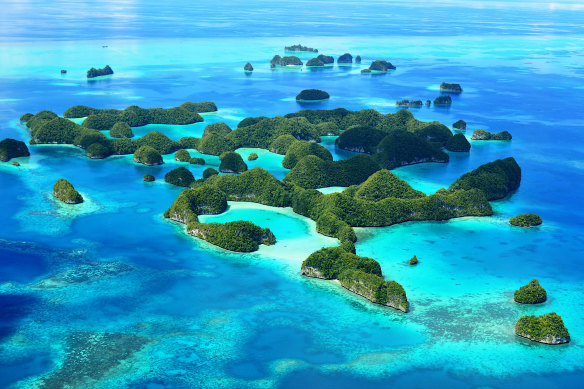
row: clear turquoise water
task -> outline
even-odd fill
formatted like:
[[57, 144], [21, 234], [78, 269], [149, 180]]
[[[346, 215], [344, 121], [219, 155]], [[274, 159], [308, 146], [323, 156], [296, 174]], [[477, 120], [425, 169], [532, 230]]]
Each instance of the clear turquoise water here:
[[[422, 164], [393, 171], [426, 194], [447, 186], [464, 172], [495, 159], [514, 155], [524, 172], [520, 189], [509, 198], [495, 203], [493, 218], [464, 218], [442, 223], [411, 223], [385, 228], [358, 229], [357, 253], [378, 259], [386, 276], [403, 284], [413, 309], [407, 315], [372, 305], [331, 283], [300, 277], [300, 262], [313, 250], [337, 243], [316, 233], [314, 223], [288, 210], [233, 202], [225, 214], [205, 217], [209, 221], [249, 220], [275, 232], [277, 244], [247, 255], [229, 253], [184, 235], [183, 227], [165, 221], [161, 216], [182, 189], [163, 183], [164, 173], [180, 165], [167, 155], [161, 167], [135, 165], [128, 156], [88, 161], [77, 147], [35, 146], [20, 168], [0, 162], [0, 387], [25, 387], [63, 362], [66, 335], [78, 331], [135, 333], [152, 339], [148, 348], [131, 360], [131, 370], [115, 369], [96, 388], [246, 387], [428, 387], [579, 387], [584, 377], [584, 311], [581, 303], [583, 266], [584, 90], [584, 10], [579, 2], [541, 3], [515, 2], [380, 2], [374, 9], [355, 2], [304, 2], [306, 7], [268, 2], [175, 3], [174, 7], [155, 2], [102, 2], [99, 14], [76, 2], [6, 2], [0, 22], [0, 137], [29, 138], [17, 120], [22, 113], [50, 109], [58, 113], [75, 104], [120, 108], [135, 104], [147, 107], [174, 106], [186, 101], [216, 101], [220, 111], [204, 115], [205, 122], [187, 126], [149, 126], [133, 129], [137, 136], [156, 129], [174, 138], [201, 135], [206, 124], [223, 121], [233, 127], [246, 116], [275, 116], [302, 109], [293, 98], [303, 88], [321, 88], [333, 96], [319, 108], [375, 109], [395, 113], [395, 101], [404, 98], [434, 99], [440, 81], [460, 82], [465, 90], [449, 108], [421, 108], [413, 111], [417, 118], [452, 123], [461, 118], [468, 122], [467, 137], [474, 128], [511, 131], [513, 142], [473, 143], [470, 154], [452, 155], [449, 164]], [[335, 57], [347, 51], [363, 56], [364, 65], [313, 70], [270, 71], [269, 60], [287, 44], [307, 44]], [[120, 260], [136, 267], [131, 274], [45, 291], [30, 287], [44, 277], [85, 262]], [[518, 316], [551, 312], [561, 314], [574, 340], [568, 346], [548, 347], [518, 340], [512, 330]], [[514, 289], [537, 277], [551, 297], [543, 306], [523, 307], [511, 302]], [[60, 177], [68, 178], [88, 200], [82, 206], [66, 207], [53, 202], [50, 193], [53, 183]], [[286, 174], [279, 156], [263, 150], [240, 149], [243, 158], [255, 151], [260, 157], [248, 166], [262, 166], [281, 179]], [[545, 225], [529, 230], [511, 228], [506, 222], [512, 215], [529, 211], [540, 213]], [[370, 60], [388, 59], [399, 68], [386, 76], [365, 76], [358, 73]], [[88, 67], [112, 65], [114, 77], [88, 82], [84, 77]], [[191, 152], [206, 159], [207, 166], [185, 165], [199, 178], [206, 167], [218, 167], [219, 159]], [[334, 148], [334, 136], [322, 138], [336, 160], [353, 155]], [[240, 70], [249, 59], [256, 70], [248, 77]], [[421, 261], [416, 268], [404, 264], [415, 253]], [[157, 176], [155, 184], [141, 182], [147, 172]]]

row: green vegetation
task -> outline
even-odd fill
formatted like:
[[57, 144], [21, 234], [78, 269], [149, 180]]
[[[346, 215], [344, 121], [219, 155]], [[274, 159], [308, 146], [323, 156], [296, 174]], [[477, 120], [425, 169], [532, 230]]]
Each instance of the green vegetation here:
[[369, 156], [362, 154], [343, 160], [337, 161], [324, 160], [314, 155], [308, 155], [298, 161], [292, 170], [285, 176], [284, 181], [294, 184], [303, 188], [320, 188], [332, 186], [348, 186], [358, 184], [366, 180], [372, 174], [380, 169], [379, 165]]
[[338, 125], [334, 122], [323, 122], [316, 124], [316, 126], [319, 131], [319, 134], [322, 136], [336, 135], [340, 135], [340, 130]]
[[233, 143], [228, 139], [220, 134], [210, 133], [203, 136], [198, 143], [197, 149], [200, 153], [218, 156], [225, 152], [232, 151], [236, 149]]
[[252, 72], [254, 69], [251, 63], [249, 62], [247, 62], [244, 67], [244, 71], [248, 72]]
[[330, 64], [334, 64], [334, 57], [321, 54], [315, 57], [326, 65]]
[[316, 156], [321, 159], [327, 161], [332, 161], [333, 159], [332, 155], [329, 150], [322, 146], [318, 144], [313, 142], [303, 141], [296, 141], [290, 145], [282, 162], [282, 166], [288, 169], [292, 169], [296, 165], [299, 160], [308, 155], [312, 155]]
[[459, 133], [451, 137], [447, 142], [445, 146], [446, 149], [453, 152], [466, 152], [470, 151], [471, 146], [470, 144], [464, 135]]
[[[114, 125], [120, 122], [120, 117], [117, 115], [109, 113], [98, 113], [90, 115], [83, 121], [82, 126], [100, 131], [105, 131], [113, 129]], [[124, 121], [120, 123], [125, 123]]]
[[34, 115], [35, 114], [29, 113], [24, 113], [20, 118], [20, 122], [24, 123], [26, 124]]
[[129, 124], [125, 122], [118, 122], [113, 125], [113, 126], [109, 133], [111, 137], [116, 138], [121, 138], [123, 137], [128, 138], [132, 138], [134, 135], [131, 128]]
[[511, 218], [509, 223], [514, 226], [525, 227], [530, 227], [540, 225], [543, 223], [542, 219], [539, 215], [532, 213], [527, 213], [525, 214], [521, 214]]
[[184, 167], [179, 167], [168, 172], [165, 176], [165, 180], [166, 182], [177, 186], [188, 187], [195, 181], [193, 174], [189, 170]]
[[338, 57], [337, 63], [342, 64], [340, 63], [348, 64], [352, 64], [353, 60], [352, 54], [346, 53]]
[[239, 126], [224, 138], [234, 144], [233, 150], [243, 147], [268, 149], [272, 142], [282, 135], [290, 135], [299, 140], [306, 140], [320, 142], [320, 135], [319, 130], [304, 117], [296, 117], [288, 118], [280, 116], [272, 118], [265, 118], [253, 123], [253, 121], [248, 121], [249, 125], [242, 126], [243, 121]]
[[106, 64], [105, 68], [97, 69], [93, 67], [89, 70], [87, 72], [87, 78], [93, 78], [106, 75], [110, 75], [114, 73], [110, 66]]
[[39, 112], [31, 117], [25, 122], [26, 125], [30, 130], [32, 138], [36, 132], [45, 124], [49, 122], [54, 119], [58, 118], [58, 115], [51, 111], [44, 110]]
[[524, 337], [537, 342], [549, 344], [558, 344], [570, 342], [570, 335], [560, 316], [553, 312], [548, 314], [540, 316], [524, 316], [519, 319], [515, 326], [515, 333], [519, 336]]
[[371, 72], [371, 70], [367, 68], [365, 69], [361, 69], [360, 73], [365, 74], [370, 74]]
[[375, 128], [360, 126], [356, 125], [349, 128], [342, 132], [335, 142], [336, 147], [349, 151], [372, 154], [376, 152], [377, 146], [379, 143], [387, 134], [384, 132]]
[[136, 142], [130, 139], [126, 138], [122, 138], [118, 139], [113, 139], [109, 141], [109, 145], [112, 151], [112, 154], [117, 155], [123, 155], [134, 154], [138, 148], [138, 146]]
[[360, 64], [361, 62], [361, 56], [359, 55], [358, 54], [355, 58], [355, 63]]
[[366, 181], [359, 185], [355, 185], [348, 188], [342, 193], [348, 196], [369, 201], [379, 201], [388, 198], [392, 198], [411, 199], [422, 198], [426, 196], [424, 193], [413, 189], [407, 182], [399, 178], [387, 170], [380, 170], [369, 177]]
[[447, 96], [440, 96], [434, 99], [434, 105], [451, 105], [452, 103], [452, 99], [450, 96], [446, 95]]
[[199, 114], [199, 112], [208, 112], [217, 110], [216, 106], [213, 102], [197, 103], [185, 102], [178, 107], [168, 108], [142, 108], [138, 106], [129, 106], [123, 110], [113, 109], [98, 109], [80, 105], [69, 108], [64, 113], [64, 118], [73, 118], [86, 117], [83, 123], [85, 127], [97, 129], [102, 131], [111, 129], [116, 122], [124, 122], [133, 127], [143, 126], [149, 124], [168, 124], [183, 125], [202, 122], [203, 118]]
[[271, 61], [270, 62], [272, 68], [274, 68], [278, 66], [302, 66], [303, 64], [301, 60], [296, 56], [290, 56], [280, 57], [279, 55], [275, 55]]
[[533, 279], [526, 285], [519, 288], [514, 294], [514, 298], [515, 302], [523, 304], [537, 304], [545, 302], [547, 299], [547, 294], [545, 290], [539, 283], [538, 279]]
[[66, 119], [56, 117], [49, 121], [41, 120], [37, 120], [34, 116], [27, 124], [35, 127], [31, 127], [31, 144], [73, 144], [76, 137], [81, 134], [81, 126], [78, 125]]
[[189, 162], [191, 159], [191, 157], [188, 151], [184, 149], [181, 149], [177, 151], [174, 156], [175, 160], [181, 162]]
[[21, 141], [9, 138], [0, 141], [0, 161], [6, 162], [13, 158], [30, 156], [30, 153], [25, 143]]
[[315, 89], [305, 89], [307, 90], [302, 90], [296, 97], [297, 102], [298, 101], [312, 101], [325, 100], [330, 98], [330, 96], [326, 91]]
[[452, 127], [459, 130], [464, 131], [466, 130], [466, 122], [463, 120], [459, 120], [453, 124]]
[[168, 154], [173, 152], [179, 149], [179, 144], [168, 137], [164, 134], [158, 131], [151, 131], [140, 138], [136, 140], [136, 144], [140, 147], [141, 146], [149, 146], [155, 149], [161, 154]]
[[225, 223], [201, 223], [195, 222], [191, 223], [186, 227], [189, 234], [205, 240], [212, 244], [231, 251], [240, 252], [252, 252], [257, 250], [260, 244], [269, 245], [273, 245], [276, 241], [274, 234], [267, 228], [262, 228], [248, 221], [236, 221]]
[[475, 188], [481, 190], [489, 201], [501, 199], [519, 187], [521, 180], [521, 169], [513, 157], [501, 159], [480, 166], [476, 169], [463, 175], [452, 184], [449, 189], [450, 191], [463, 190], [469, 190]]
[[444, 82], [442, 82], [440, 86], [440, 91], [442, 92], [457, 93], [461, 93], [463, 90], [460, 84], [451, 84]]
[[373, 158], [381, 167], [388, 169], [392, 169], [396, 167], [424, 162], [442, 162], [444, 163], [449, 161], [449, 155], [422, 138], [412, 133], [404, 131], [396, 131], [384, 137], [379, 143]]
[[248, 161], [253, 161], [258, 159], [258, 154], [256, 153], [250, 153], [248, 156]]
[[111, 150], [108, 146], [101, 143], [93, 143], [87, 147], [86, 150], [86, 156], [92, 159], [102, 159], [107, 157], [111, 155], [112, 154]]
[[204, 130], [204, 134], [212, 134], [210, 133], [218, 134], [222, 136], [225, 136], [231, 132], [233, 130], [225, 123], [221, 122], [219, 123], [215, 123], [207, 125]]
[[322, 67], [324, 66], [324, 62], [317, 58], [313, 58], [308, 61], [307, 60], [306, 66], [309, 67]]
[[409, 261], [408, 263], [411, 265], [417, 265], [419, 261], [418, 260], [417, 256], [415, 254]]
[[371, 258], [357, 256], [357, 255], [346, 251], [341, 247], [330, 247], [321, 249], [312, 253], [302, 264], [302, 274], [312, 277], [326, 279], [338, 279], [339, 275], [347, 270], [361, 270], [367, 273], [382, 276], [381, 268], [378, 262]]
[[512, 139], [512, 135], [507, 131], [503, 131], [495, 134], [488, 132], [482, 129], [478, 129], [474, 131], [471, 139], [474, 140], [499, 140], [508, 141]]
[[317, 53], [318, 51], [319, 50], [310, 47], [304, 46], [300, 44], [296, 44], [298, 45], [286, 46], [285, 47], [285, 51], [298, 51], [309, 52], [313, 52]]
[[384, 60], [376, 60], [371, 63], [369, 70], [372, 71], [382, 72], [386, 72], [389, 70], [394, 70], [397, 68], [389, 62]]
[[180, 139], [179, 138], [178, 144], [180, 148], [187, 149], [198, 149], [200, 138], [192, 137], [184, 137]]
[[219, 167], [219, 171], [225, 173], [241, 173], [248, 170], [247, 166], [240, 155], [240, 154], [230, 151], [228, 151], [220, 155], [220, 160], [221, 162]]
[[187, 189], [182, 192], [173, 203], [170, 209], [165, 212], [164, 217], [186, 224], [194, 222], [198, 222], [198, 215], [207, 214], [218, 214], [224, 212], [227, 208], [227, 197], [225, 193], [216, 187], [210, 186], [206, 187], [197, 187], [193, 189]]
[[201, 165], [205, 165], [205, 160], [202, 158], [190, 158], [189, 163], [192, 164]]
[[143, 181], [146, 182], [153, 182], [155, 181], [155, 177], [153, 175], [147, 174], [143, 176]]
[[203, 172], [203, 179], [206, 179], [212, 176], [220, 174], [219, 173], [216, 169], [210, 168], [206, 168]]
[[109, 140], [104, 134], [99, 131], [83, 127], [79, 127], [79, 134], [74, 139], [72, 143], [76, 146], [86, 149], [91, 145], [95, 143], [98, 143], [109, 148]]
[[57, 199], [67, 204], [78, 204], [83, 202], [84, 200], [80, 193], [74, 189], [73, 185], [64, 179], [59, 179], [55, 184], [53, 188], [53, 196]]
[[218, 109], [215, 103], [213, 102], [201, 102], [197, 103], [189, 102], [184, 102], [186, 103], [182, 103], [179, 107], [185, 109], [190, 112], [202, 113], [211, 112], [216, 112]]
[[162, 157], [160, 153], [155, 149], [149, 146], [145, 145], [138, 148], [134, 154], [133, 160], [136, 162], [151, 166], [154, 165], [159, 165], [163, 163]]
[[298, 140], [292, 135], [287, 134], [285, 135], [281, 135], [277, 138], [270, 144], [268, 149], [272, 152], [278, 154], [284, 155], [292, 144]]

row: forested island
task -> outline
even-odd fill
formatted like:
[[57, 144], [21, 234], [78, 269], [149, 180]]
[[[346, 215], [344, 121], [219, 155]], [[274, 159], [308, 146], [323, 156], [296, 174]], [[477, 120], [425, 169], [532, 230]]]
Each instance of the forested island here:
[[556, 345], [570, 342], [570, 336], [568, 331], [563, 322], [562, 318], [554, 312], [540, 316], [522, 316], [517, 322], [515, 328], [515, 333], [519, 336], [526, 338], [533, 341], [546, 344]]
[[105, 67], [100, 69], [92, 67], [91, 69], [87, 71], [87, 78], [93, 78], [101, 76], [109, 75], [114, 74], [114, 72], [110, 66], [106, 65]]
[[286, 46], [285, 47], [285, 51], [289, 51], [306, 52], [311, 52], [318, 53], [318, 50], [310, 47], [304, 46], [300, 44], [296, 44], [298, 45]]
[[471, 139], [474, 140], [501, 140], [508, 141], [512, 139], [512, 135], [507, 131], [502, 131], [494, 134], [489, 132], [482, 129], [478, 129], [474, 131]]

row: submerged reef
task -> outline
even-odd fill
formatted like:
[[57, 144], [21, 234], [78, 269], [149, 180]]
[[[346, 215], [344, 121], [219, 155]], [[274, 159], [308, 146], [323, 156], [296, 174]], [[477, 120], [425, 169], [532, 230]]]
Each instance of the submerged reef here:
[[306, 52], [311, 52], [318, 53], [318, 50], [310, 47], [304, 46], [300, 44], [296, 44], [298, 45], [286, 46], [285, 47], [285, 51], [289, 51]]
[[512, 140], [512, 135], [507, 131], [502, 131], [494, 134], [489, 132], [482, 129], [478, 129], [474, 131], [471, 139], [474, 140], [502, 140], [507, 141]]
[[30, 153], [25, 143], [21, 141], [9, 138], [0, 141], [0, 161], [6, 162], [13, 158], [30, 156]]
[[98, 69], [93, 67], [89, 70], [87, 72], [87, 78], [93, 78], [101, 76], [109, 75], [114, 74], [114, 72], [110, 66], [106, 65], [104, 68]]
[[519, 319], [515, 326], [515, 332], [518, 336], [523, 337], [536, 342], [552, 345], [556, 345], [570, 342], [570, 336], [568, 331], [563, 322], [562, 318], [554, 312], [540, 316], [524, 316]]
[[325, 91], [316, 89], [307, 89], [302, 91], [296, 96], [296, 100], [299, 101], [314, 101], [325, 100], [330, 98], [330, 94]]
[[134, 267], [125, 263], [116, 261], [106, 261], [102, 262], [91, 262], [61, 271], [42, 280], [33, 286], [33, 288], [48, 289], [63, 287], [100, 280], [129, 273], [135, 270]]
[[531, 227], [543, 224], [542, 218], [538, 215], [533, 213], [526, 213], [522, 214], [512, 217], [509, 221], [511, 225], [515, 226], [524, 227]]
[[53, 196], [57, 199], [67, 204], [78, 204], [83, 202], [84, 200], [80, 193], [74, 189], [73, 185], [64, 179], [59, 179], [53, 187]]
[[547, 294], [545, 290], [539, 283], [538, 279], [533, 279], [526, 285], [519, 288], [514, 294], [514, 298], [515, 302], [523, 304], [537, 304], [545, 302], [547, 299]]
[[461, 93], [463, 90], [460, 84], [452, 83], [452, 84], [444, 82], [443, 81], [440, 85], [440, 91], [442, 92], [457, 93]]

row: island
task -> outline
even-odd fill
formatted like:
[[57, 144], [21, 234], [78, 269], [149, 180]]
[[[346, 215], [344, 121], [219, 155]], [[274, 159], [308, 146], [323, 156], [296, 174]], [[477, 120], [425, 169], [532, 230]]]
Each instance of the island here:
[[450, 137], [446, 143], [445, 147], [448, 151], [457, 152], [470, 152], [471, 145], [463, 134], [459, 133]]
[[556, 345], [570, 342], [570, 336], [568, 331], [563, 322], [562, 318], [554, 312], [540, 316], [524, 316], [519, 319], [515, 326], [515, 333], [519, 336], [537, 342], [550, 345]]
[[153, 182], [155, 181], [155, 177], [153, 175], [149, 174], [145, 174], [143, 177], [143, 181], [146, 182]]
[[446, 95], [447, 96], [440, 96], [434, 99], [434, 105], [442, 105], [444, 106], [453, 104], [452, 103], [452, 99], [450, 96]]
[[138, 148], [134, 154], [133, 161], [149, 166], [159, 165], [163, 164], [163, 160], [161, 155], [159, 151], [148, 145], [145, 145]]
[[511, 225], [521, 227], [531, 227], [540, 225], [543, 223], [542, 219], [539, 215], [532, 213], [525, 213], [512, 217], [509, 221]]
[[247, 72], [252, 72], [254, 69], [251, 63], [249, 62], [247, 62], [244, 66], [244, 71]]
[[324, 62], [317, 58], [313, 58], [308, 61], [307, 60], [306, 66], [309, 67], [322, 67], [325, 65]]
[[84, 200], [80, 193], [74, 189], [73, 185], [65, 179], [59, 179], [53, 187], [53, 196], [64, 203], [69, 204], [81, 204]]
[[513, 157], [509, 157], [504, 159], [499, 159], [492, 162], [481, 165], [476, 169], [463, 175], [454, 182], [449, 188], [449, 190], [464, 190], [477, 189], [481, 190], [489, 201], [503, 199], [519, 187], [521, 180], [521, 169]]
[[346, 53], [338, 57], [337, 62], [339, 64], [352, 64], [353, 60], [353, 58], [351, 54], [350, 53]]
[[189, 187], [195, 180], [193, 175], [187, 168], [183, 167], [179, 167], [172, 170], [168, 172], [165, 176], [165, 182], [169, 183], [173, 185], [185, 187]]
[[358, 54], [355, 58], [355, 62], [356, 64], [360, 64], [361, 62], [361, 56], [359, 55]]
[[302, 66], [303, 64], [301, 60], [296, 56], [290, 56], [280, 57], [279, 55], [275, 55], [271, 61], [270, 60], [271, 68], [279, 67], [294, 66]]
[[113, 126], [109, 132], [110, 136], [113, 138], [130, 138], [134, 137], [131, 127], [128, 123], [124, 122], [116, 122]]
[[307, 89], [302, 91], [296, 96], [296, 100], [301, 102], [318, 101], [326, 100], [330, 98], [330, 94], [325, 91], [316, 89]]
[[532, 279], [528, 284], [521, 287], [514, 293], [514, 301], [518, 303], [525, 304], [537, 304], [545, 302], [547, 299], [547, 294], [544, 288], [542, 287], [537, 279]]
[[287, 169], [291, 169], [295, 167], [299, 160], [308, 155], [313, 155], [325, 161], [332, 161], [333, 159], [332, 155], [328, 149], [321, 145], [313, 142], [305, 141], [295, 141], [289, 146], [281, 165]]
[[458, 130], [462, 131], [466, 131], [466, 122], [463, 120], [459, 120], [453, 124], [452, 127]]
[[108, 65], [107, 64], [104, 68], [100, 69], [95, 68], [93, 67], [89, 70], [87, 72], [87, 78], [93, 78], [101, 76], [109, 75], [114, 74], [112, 68]]
[[226, 223], [200, 223], [196, 222], [190, 223], [187, 227], [188, 234], [207, 241], [214, 245], [230, 251], [239, 252], [250, 252], [257, 251], [260, 244], [267, 245], [273, 245], [276, 241], [274, 234], [267, 228], [262, 228], [248, 221], [235, 221]]
[[85, 148], [86, 156], [91, 159], [102, 159], [106, 158], [112, 154], [111, 150], [107, 144], [99, 143], [101, 142], [97, 142], [91, 144]]
[[0, 161], [6, 162], [13, 158], [24, 157], [31, 156], [28, 148], [24, 142], [10, 138], [6, 138], [0, 142]]
[[409, 265], [417, 265], [419, 263], [418, 259], [416, 255], [415, 255], [408, 261]]
[[298, 45], [286, 46], [285, 47], [285, 51], [298, 52], [311, 52], [318, 53], [318, 50], [310, 47], [304, 46], [300, 44], [296, 44]]
[[220, 161], [219, 171], [223, 173], [241, 173], [248, 170], [248, 168], [240, 154], [231, 151], [227, 151], [220, 155]]
[[363, 74], [370, 74], [371, 72], [372, 71], [368, 68], [364, 69], [361, 69], [360, 73]]
[[461, 93], [463, 90], [460, 84], [452, 84], [444, 82], [443, 81], [440, 85], [440, 90], [441, 92], [454, 93]]
[[498, 133], [491, 133], [482, 129], [478, 129], [474, 131], [471, 139], [474, 140], [500, 140], [507, 141], [512, 140], [512, 135], [507, 131], [502, 131]]
[[383, 60], [376, 60], [371, 63], [371, 64], [369, 68], [370, 71], [381, 72], [386, 72], [389, 70], [395, 70], [396, 68], [394, 65], [387, 61]]
[[396, 102], [396, 106], [409, 107], [421, 107], [424, 105], [423, 104], [422, 100], [416, 100], [410, 101], [406, 99], [404, 99]]
[[194, 157], [196, 158], [190, 158], [189, 162], [190, 164], [201, 165], [205, 165], [206, 161], [202, 158]]
[[289, 134], [288, 134], [278, 136], [269, 146], [268, 149], [271, 152], [278, 154], [285, 155], [287, 151], [292, 144], [298, 140], [295, 137]]
[[190, 162], [191, 158], [190, 153], [185, 149], [180, 149], [174, 154], [174, 158], [176, 161], [183, 162]]
[[220, 174], [219, 173], [216, 169], [212, 168], [208, 167], [210, 168], [206, 168], [203, 172], [203, 179], [206, 179], [212, 176]]
[[323, 62], [324, 65], [327, 65], [334, 64], [334, 57], [321, 54], [316, 57], [316, 58], [322, 62]]
[[258, 159], [258, 154], [256, 153], [250, 153], [248, 156], [248, 161], [253, 161]]

